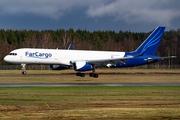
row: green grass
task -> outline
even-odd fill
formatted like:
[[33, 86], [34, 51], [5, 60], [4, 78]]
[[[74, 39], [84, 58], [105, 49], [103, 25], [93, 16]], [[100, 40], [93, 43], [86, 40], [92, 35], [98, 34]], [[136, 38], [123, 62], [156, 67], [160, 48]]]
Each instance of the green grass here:
[[[25, 120], [60, 120], [58, 119], [66, 120], [83, 120], [85, 119], [90, 120], [99, 119], [97, 120], [126, 119], [180, 119], [180, 86], [166, 86], [162, 87], [158, 86], [149, 86], [145, 87], [141, 86], [137, 87], [137, 86], [132, 87], [128, 86], [118, 87], [107, 87], [103, 86], [99, 87], [93, 86], [89, 87], [80, 87], [0, 87], [0, 120]], [[99, 78], [95, 79], [88, 76], [83, 78], [75, 76], [73, 71], [57, 71], [41, 70], [43, 71], [35, 70], [28, 70], [27, 76], [21, 75], [21, 70], [14, 70], [10, 71], [2, 70], [0, 72], [0, 84], [4, 84], [33, 83], [169, 83], [167, 82], [180, 83], [180, 69], [166, 70], [144, 69], [140, 70], [132, 69], [104, 69], [106, 70], [97, 69], [97, 73], [99, 73]]]
[[20, 119], [61, 119], [123, 119], [148, 119], [152, 118], [157, 119], [180, 119], [180, 87], [159, 87], [154, 87], [13, 87], [9, 88], [9, 87], [0, 88], [0, 112], [1, 110], [0, 117], [2, 119], [13, 119], [11, 118]]

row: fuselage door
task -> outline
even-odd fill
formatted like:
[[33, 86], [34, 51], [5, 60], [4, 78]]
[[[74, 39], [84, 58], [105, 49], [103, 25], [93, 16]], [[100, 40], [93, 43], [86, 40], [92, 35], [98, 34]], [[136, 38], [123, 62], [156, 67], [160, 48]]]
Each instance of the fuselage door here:
[[54, 58], [55, 61], [59, 60], [58, 59], [58, 53], [56, 51]]

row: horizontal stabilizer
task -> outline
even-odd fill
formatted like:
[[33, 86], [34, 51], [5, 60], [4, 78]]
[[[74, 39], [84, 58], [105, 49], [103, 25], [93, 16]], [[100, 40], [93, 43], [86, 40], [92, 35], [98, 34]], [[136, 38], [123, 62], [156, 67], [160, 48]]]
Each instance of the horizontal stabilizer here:
[[167, 59], [176, 58], [178, 56], [169, 56], [165, 57], [162, 57], [162, 59]]

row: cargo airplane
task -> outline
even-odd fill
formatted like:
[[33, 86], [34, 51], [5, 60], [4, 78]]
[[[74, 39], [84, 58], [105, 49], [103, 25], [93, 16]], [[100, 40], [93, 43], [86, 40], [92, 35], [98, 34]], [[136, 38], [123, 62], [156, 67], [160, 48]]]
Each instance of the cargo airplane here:
[[70, 69], [70, 68], [78, 72], [75, 74], [78, 76], [84, 77], [85, 75], [84, 71], [88, 71], [92, 70], [92, 72], [88, 75], [97, 79], [98, 75], [95, 71], [95, 67], [98, 66], [104, 66], [104, 65], [110, 68], [132, 67], [161, 61], [166, 58], [173, 58], [176, 56], [162, 57], [155, 55], [165, 29], [165, 27], [157, 27], [147, 38], [135, 51], [127, 52], [121, 52], [103, 51], [99, 51], [77, 50], [73, 50], [71, 45], [67, 50], [57, 49], [44, 49], [30, 48], [26, 48], [16, 49], [12, 51], [6, 56], [4, 57], [4, 61], [11, 63], [20, 64], [21, 64], [22, 68], [22, 74], [26, 75], [26, 64], [45, 64], [50, 65], [51, 70], [61, 70]]

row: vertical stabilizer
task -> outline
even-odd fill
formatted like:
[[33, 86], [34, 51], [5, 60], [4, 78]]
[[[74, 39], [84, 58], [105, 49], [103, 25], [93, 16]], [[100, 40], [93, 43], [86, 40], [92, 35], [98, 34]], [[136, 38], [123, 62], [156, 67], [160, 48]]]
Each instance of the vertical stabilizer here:
[[164, 34], [165, 27], [157, 27], [147, 38], [134, 52], [140, 55], [145, 55], [143, 54], [150, 55], [155, 55], [160, 42], [162, 38], [163, 32]]

